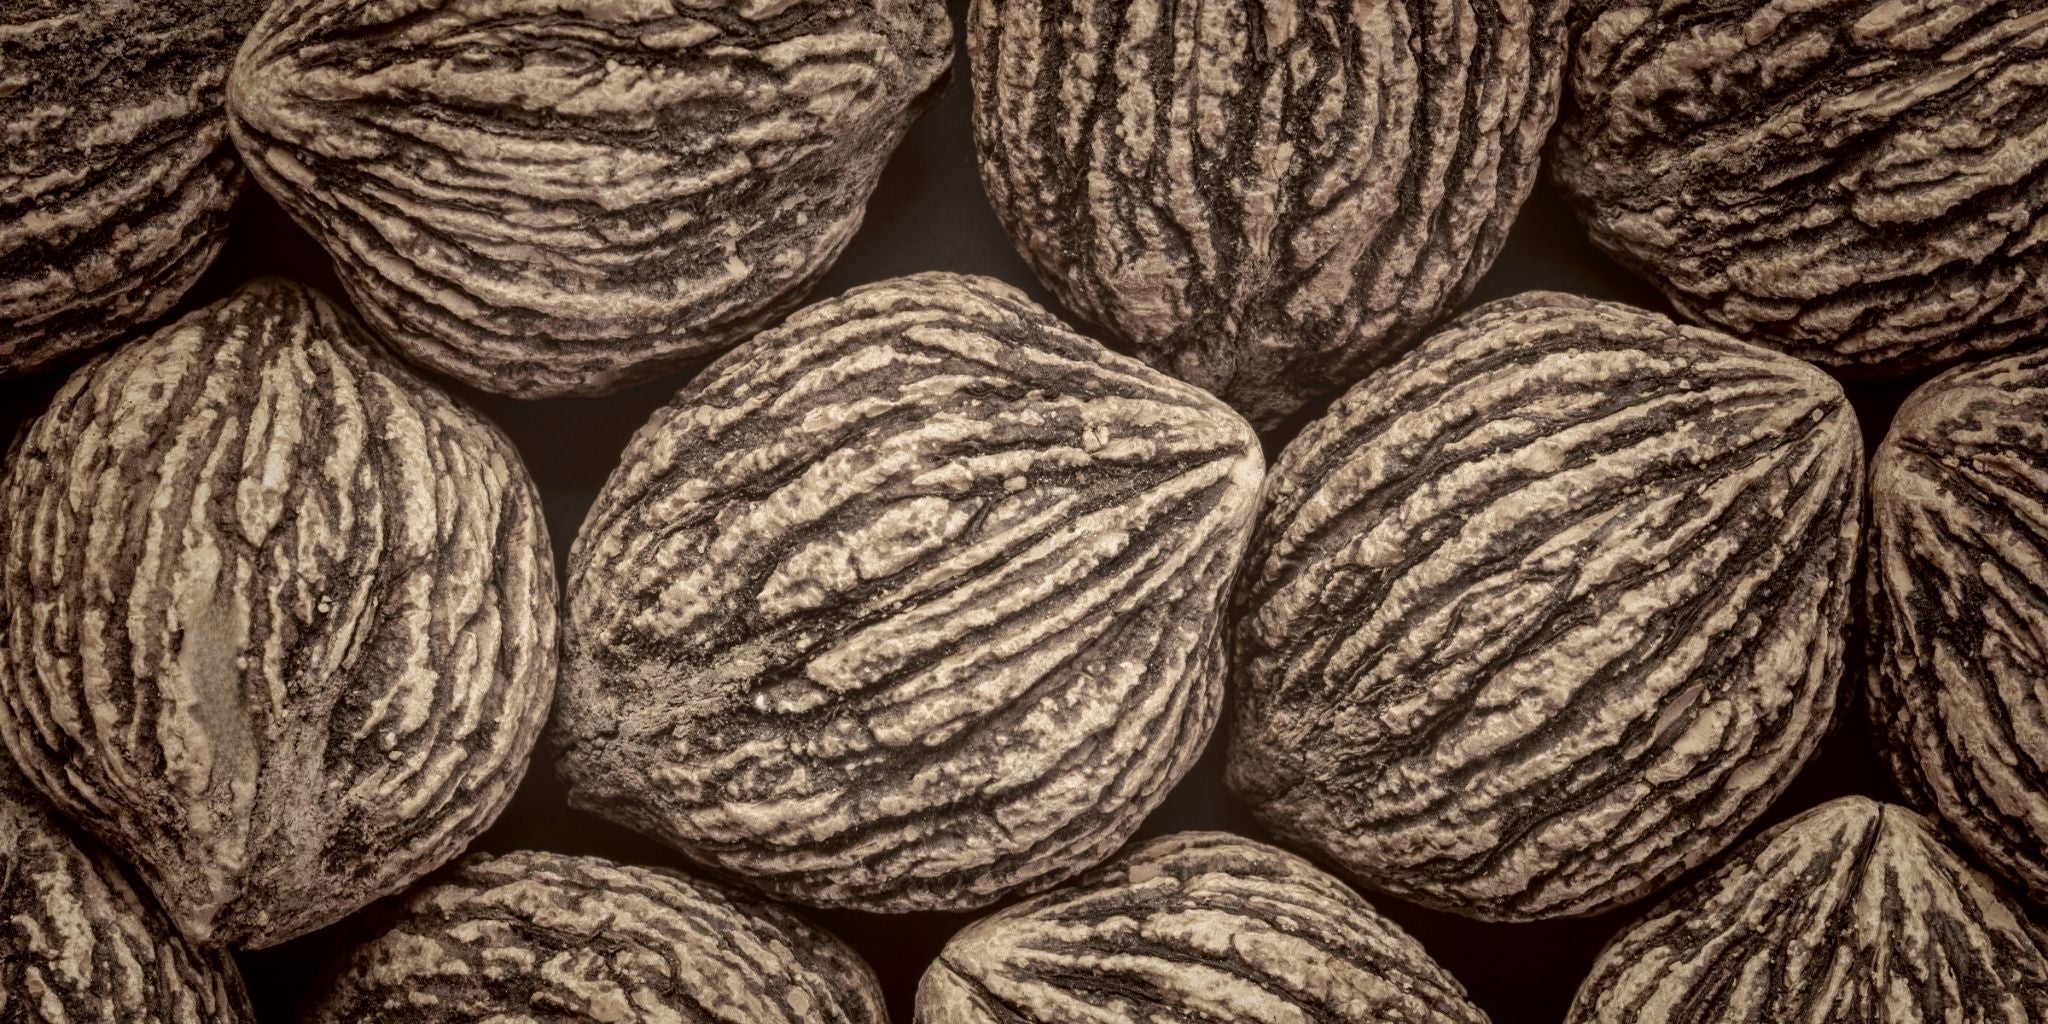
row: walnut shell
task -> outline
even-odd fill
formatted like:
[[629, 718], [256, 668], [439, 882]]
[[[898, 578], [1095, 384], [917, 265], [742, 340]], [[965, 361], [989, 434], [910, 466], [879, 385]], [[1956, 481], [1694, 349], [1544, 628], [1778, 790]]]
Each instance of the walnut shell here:
[[1940, 844], [1926, 820], [1903, 808], [1858, 797], [1837, 800], [1792, 819], [1739, 848], [1711, 875], [1664, 901], [1607, 945], [1574, 1002], [1566, 1024], [1782, 1024], [1794, 1021], [1854, 1021], [1860, 1024], [1918, 1024], [1940, 1020], [1976, 1024], [2037, 1024], [2048, 1017], [2048, 962], [2013, 907], [1993, 885]]
[[259, 282], [77, 372], [22, 435], [0, 486], [0, 738], [59, 808], [133, 864], [186, 934], [198, 941], [261, 947], [329, 923], [443, 864], [489, 824], [517, 785], [548, 708], [555, 671], [555, 581], [538, 495], [504, 436], [369, 343], [346, 315], [304, 287], [274, 280]]
[[1264, 430], [1398, 357], [1426, 327], [1461, 303], [1494, 261], [1534, 180], [1558, 99], [1565, 57], [1567, 0], [1475, 0], [1457, 5], [1410, 0], [1365, 3], [1318, 0], [1263, 5], [1126, 3], [1120, 0], [973, 0], [968, 20], [976, 137], [985, 187], [1011, 239], [1047, 286], [1074, 312], [1131, 343], [1146, 361], [1221, 395]]
[[595, 1021], [688, 1021], [694, 1024], [887, 1024], [880, 988], [867, 965], [838, 939], [782, 908], [672, 872], [545, 852], [521, 852], [499, 857], [472, 855], [420, 885], [379, 915], [309, 1000], [308, 1024], [440, 1024], [457, 1021], [586, 1022]]
[[1285, 450], [1274, 470], [1240, 598], [1238, 714], [1228, 768], [1231, 783], [1278, 834], [1330, 857], [1374, 889], [1485, 919], [1518, 920], [1590, 913], [1638, 898], [1725, 847], [1769, 805], [1825, 734], [1836, 704], [1859, 527], [1862, 451], [1855, 415], [1832, 378], [1790, 357], [1621, 305], [1533, 293], [1481, 307], [1344, 397]]
[[198, 948], [187, 942], [118, 861], [87, 840], [75, 835], [22, 780], [13, 765], [0, 755], [0, 1021], [65, 1024], [253, 1024], [254, 1019], [233, 960], [222, 950]]
[[876, 284], [813, 306], [712, 365], [639, 432], [591, 511], [571, 554], [563, 687], [556, 708], [561, 771], [572, 803], [669, 842], [699, 863], [787, 900], [886, 911], [977, 907], [1013, 892], [1047, 888], [1114, 853], [1198, 757], [1219, 709], [1224, 670], [1223, 602], [1252, 523], [1263, 466], [1256, 435], [1220, 401], [1074, 334], [1010, 287], [987, 279], [928, 274]]
[[236, 47], [262, 10], [261, 0], [9, 0], [0, 7], [0, 377], [36, 371], [65, 356], [101, 345], [169, 312], [211, 264], [225, 241], [228, 213], [241, 186], [242, 171], [225, 134], [224, 86]]
[[919, 983], [915, 1020], [920, 1024], [1093, 1024], [1104, 1021], [1173, 1021], [1182, 1024], [1261, 1022], [1269, 1024], [1485, 1024], [1487, 1018], [1417, 942], [1341, 883], [1298, 857], [1243, 838], [1217, 833], [1184, 833], [1142, 843], [1075, 883], [1004, 910], [955, 935]]
[[230, 82], [231, 129], [255, 176], [328, 251], [349, 294], [371, 327], [409, 357], [481, 389], [524, 397], [601, 394], [707, 359], [792, 310], [852, 238], [887, 158], [949, 73], [951, 25], [939, 0], [753, 0], [730, 3], [564, 0], [278, 0], [251, 35]]
[[2040, 30], [2048, 5], [2036, 0], [1614, 0], [1585, 4], [1552, 167], [1555, 180], [1583, 216], [1596, 243], [1662, 289], [1685, 315], [1821, 364], [1857, 373], [1900, 373], [2029, 340], [2048, 330], [2048, 121], [2048, 39]]
[[2048, 908], [2048, 645], [2048, 385], [2048, 351], [2009, 356], [1948, 372], [1920, 388], [1900, 411], [1872, 463], [1869, 611], [1874, 718], [1903, 789], [1998, 874], [2030, 891], [2036, 903]]

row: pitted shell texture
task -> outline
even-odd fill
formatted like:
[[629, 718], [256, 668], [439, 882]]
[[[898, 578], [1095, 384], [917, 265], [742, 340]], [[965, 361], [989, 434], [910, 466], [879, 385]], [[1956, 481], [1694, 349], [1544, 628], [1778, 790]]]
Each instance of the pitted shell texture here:
[[1077, 314], [1131, 343], [1146, 360], [1225, 398], [1264, 430], [1399, 356], [1431, 323], [1461, 303], [1492, 263], [1533, 183], [1556, 107], [1566, 53], [1567, 0], [1482, 0], [1456, 5], [1422, 0], [1163, 3], [1152, 0], [974, 0], [969, 17], [977, 141], [985, 187], [1012, 240], [1043, 281]]
[[2048, 332], [2048, 47], [2048, 2], [2029, 0], [1620, 0], [1584, 5], [1552, 169], [1599, 245], [1661, 288], [1687, 317], [1857, 375], [1904, 372], [2029, 340]]
[[2031, 893], [2034, 903], [2048, 909], [2048, 588], [2048, 353], [2035, 350], [1952, 370], [1920, 388], [1902, 409], [1872, 462], [1869, 594], [1871, 706], [1901, 787], [1994, 872]]
[[781, 907], [669, 871], [618, 865], [597, 858], [522, 851], [501, 857], [474, 854], [416, 887], [388, 910], [379, 910], [310, 1001], [307, 1024], [441, 1024], [495, 1021], [565, 1024], [599, 1021], [689, 1022], [693, 1024], [886, 1024], [888, 1019], [878, 984], [868, 966], [840, 941]]
[[0, 752], [0, 1021], [45, 1024], [253, 1024], [254, 1019], [233, 961], [225, 952], [192, 946], [115, 858], [71, 831]]
[[1141, 843], [1080, 880], [985, 918], [954, 937], [921, 980], [916, 1007], [916, 1024], [1093, 1024], [1105, 1021], [1172, 1021], [1178, 1024], [1382, 1024], [1485, 1024], [1487, 1017], [1467, 1000], [1464, 991], [1414, 940], [1339, 881], [1299, 858], [1251, 840], [1219, 833], [1184, 833]]
[[556, 670], [553, 564], [535, 489], [507, 439], [369, 342], [347, 315], [302, 286], [266, 279], [75, 373], [19, 441], [0, 486], [0, 738], [58, 807], [131, 863], [186, 934], [199, 941], [262, 947], [329, 923], [445, 863], [490, 823], [518, 783], [547, 712]]
[[1806, 812], [1737, 849], [1713, 874], [1664, 901], [1606, 946], [1580, 991], [1566, 1024], [1925, 1024], [2037, 1024], [2048, 1017], [2048, 959], [2032, 939], [2016, 909], [1993, 884], [1941, 844], [1928, 821], [1902, 807], [1847, 797]]
[[228, 70], [236, 49], [263, 8], [257, 0], [9, 0], [0, 6], [0, 378], [41, 369], [62, 357], [99, 346], [167, 313], [209, 267], [225, 240], [228, 213], [241, 186], [242, 172], [228, 141], [223, 104]]
[[1836, 707], [1859, 526], [1862, 448], [1854, 413], [1831, 378], [1791, 357], [1619, 305], [1539, 292], [1483, 306], [1348, 394], [1286, 449], [1275, 468], [1242, 588], [1237, 638], [1238, 712], [1228, 767], [1230, 782], [1281, 837], [1328, 856], [1372, 888], [1483, 919], [1520, 920], [1590, 913], [1638, 898], [1725, 847], [1766, 808], [1818, 744]]
[[889, 154], [949, 73], [951, 26], [940, 0], [748, 0], [728, 3], [664, 0], [278, 0], [250, 37], [230, 86], [231, 127], [255, 177], [326, 247], [349, 294], [371, 327], [412, 359], [485, 390], [527, 397], [601, 394], [712, 357], [792, 310], [852, 237]]
[[638, 433], [586, 521], [571, 557], [564, 685], [557, 709], [560, 763], [572, 803], [664, 839], [709, 868], [797, 902], [888, 911], [981, 906], [1011, 892], [1045, 889], [1113, 854], [1197, 758], [1218, 714], [1225, 668], [1222, 611], [1253, 517], [1264, 464], [1251, 428], [1215, 398], [1077, 336], [1006, 284], [931, 273], [880, 283], [816, 305], [712, 365]]

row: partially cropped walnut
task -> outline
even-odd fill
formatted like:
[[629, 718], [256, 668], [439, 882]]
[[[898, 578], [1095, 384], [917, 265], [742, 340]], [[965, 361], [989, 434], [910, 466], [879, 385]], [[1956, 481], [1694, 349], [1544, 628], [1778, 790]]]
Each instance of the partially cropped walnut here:
[[254, 1021], [233, 961], [224, 951], [192, 946], [116, 859], [72, 831], [20, 777], [0, 752], [0, 1021], [63, 1024], [231, 1024]]
[[1840, 799], [1800, 815], [1735, 850], [1713, 873], [1663, 901], [1608, 943], [1578, 993], [1567, 1024], [1783, 1024], [1794, 1021], [1912, 1024], [1941, 1021], [1975, 1024], [2037, 1024], [2048, 1019], [2048, 957], [2029, 933], [2019, 910], [1989, 881], [1941, 844], [1927, 820], [1906, 809], [1859, 798]]
[[228, 213], [242, 184], [242, 171], [227, 138], [224, 96], [230, 62], [264, 5], [258, 0], [8, 0], [0, 6], [0, 377], [39, 369], [63, 357], [100, 345], [168, 312], [207, 269], [225, 241]]
[[951, 27], [941, 0], [786, 0], [708, 3], [487, 0], [375, 3], [358, 0], [278, 0], [252, 34], [229, 85], [233, 133], [255, 176], [325, 247], [368, 324], [411, 358], [482, 389], [526, 397], [604, 393], [713, 356], [791, 311], [852, 238], [889, 155], [949, 72]]
[[884, 1024], [888, 1019], [879, 987], [869, 967], [843, 943], [783, 907], [673, 872], [545, 852], [522, 852], [499, 857], [475, 855], [436, 875], [364, 922], [363, 933], [316, 989], [304, 1019], [310, 1024], [437, 1024], [514, 1021], [536, 1024], [643, 1021], [700, 1024]]
[[1131, 344], [1145, 360], [1223, 397], [1264, 430], [1387, 364], [1466, 297], [1490, 267], [1532, 186], [1556, 107], [1565, 58], [1567, 0], [1290, 0], [1278, 3], [1132, 3], [1125, 0], [974, 0], [968, 22], [981, 172], [990, 199], [1021, 254], [1068, 307]]
[[187, 935], [195, 940], [260, 947], [328, 923], [438, 867], [489, 824], [517, 784], [545, 717], [555, 671], [555, 578], [537, 496], [514, 449], [497, 431], [370, 344], [344, 313], [298, 285], [264, 280], [78, 372], [22, 437], [0, 482], [0, 738], [57, 806], [132, 863]]
[[1293, 855], [1235, 835], [1183, 833], [1139, 844], [1076, 882], [996, 913], [956, 934], [922, 977], [915, 1006], [917, 1024], [1092, 1024], [1109, 1021], [1322, 1024], [1485, 1024], [1486, 1018], [1417, 942], [1335, 878]]
[[2048, 325], [2048, 146], [2048, 44], [2044, 0], [1587, 0], [1582, 16], [1551, 168], [1566, 197], [1580, 209], [1595, 242], [1661, 288], [1684, 314], [1812, 361], [1860, 374], [1903, 372], [2039, 338]]

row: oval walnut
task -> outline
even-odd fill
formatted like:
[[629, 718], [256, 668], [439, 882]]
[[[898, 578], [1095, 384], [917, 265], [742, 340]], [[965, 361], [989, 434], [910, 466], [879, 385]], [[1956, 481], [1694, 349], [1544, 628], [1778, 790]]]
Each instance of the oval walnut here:
[[256, 0], [10, 0], [0, 7], [0, 377], [40, 370], [66, 356], [101, 345], [167, 313], [212, 263], [225, 240], [229, 210], [241, 186], [242, 171], [228, 142], [223, 103], [229, 65], [245, 34], [263, 9]]
[[1585, 5], [1552, 167], [1565, 196], [1580, 209], [1595, 242], [1661, 288], [1685, 315], [1828, 366], [1857, 373], [1900, 373], [2037, 338], [2048, 330], [2048, 118], [2048, 2], [2026, 0], [1617, 0]]
[[986, 191], [1020, 252], [1066, 307], [1131, 343], [1145, 360], [1223, 397], [1265, 430], [1396, 358], [1429, 325], [1461, 303], [1497, 256], [1535, 176], [1556, 106], [1566, 51], [1567, 0], [1478, 0], [1471, 2], [1126, 3], [1119, 0], [974, 0], [968, 22], [975, 100], [975, 133]]
[[853, 236], [887, 158], [949, 72], [951, 25], [939, 0], [753, 0], [725, 3], [618, 0], [436, 0], [393, 4], [354, 0], [277, 0], [239, 57], [229, 95], [233, 134], [254, 175], [328, 251], [349, 294], [371, 327], [411, 358], [481, 389], [529, 398], [606, 393], [714, 356], [792, 310]]
[[115, 859], [72, 832], [23, 781], [5, 757], [0, 755], [0, 1021], [63, 1024], [254, 1024], [235, 964], [225, 952], [193, 947]]
[[874, 285], [811, 307], [706, 369], [637, 435], [586, 520], [571, 556], [564, 684], [556, 709], [560, 763], [572, 803], [666, 840], [700, 863], [785, 899], [882, 911], [975, 907], [1016, 891], [1043, 889], [1111, 855], [1194, 762], [1215, 722], [1224, 677], [1222, 607], [1254, 515], [1263, 462], [1252, 430], [1217, 400], [1075, 335], [1005, 284], [933, 273]]
[[867, 965], [837, 939], [779, 907], [668, 871], [617, 865], [595, 858], [523, 851], [500, 857], [474, 855], [428, 880], [359, 928], [362, 934], [309, 999], [308, 1024], [443, 1024], [454, 1021], [516, 1021], [543, 1024], [602, 1021], [687, 1021], [693, 1024], [884, 1024], [888, 1020], [880, 989]]
[[1373, 888], [1474, 917], [1519, 920], [1590, 913], [1638, 898], [1726, 846], [1766, 808], [1819, 743], [1835, 711], [1859, 522], [1862, 446], [1854, 414], [1830, 377], [1792, 358], [1615, 304], [1537, 293], [1483, 306], [1346, 396], [1287, 447], [1274, 471], [1240, 594], [1237, 711], [1228, 779], [1278, 834], [1328, 856]]
[[22, 435], [0, 486], [0, 738], [56, 806], [132, 863], [186, 934], [198, 941], [261, 947], [329, 923], [439, 866], [488, 825], [516, 787], [547, 711], [555, 670], [554, 570], [535, 488], [506, 438], [369, 343], [346, 315], [301, 286], [265, 280], [80, 370]]
[[1793, 1022], [2035, 1024], [2048, 1017], [2048, 962], [2013, 907], [1993, 885], [1940, 844], [1927, 821], [1903, 808], [1847, 797], [1787, 821], [1735, 851], [1713, 874], [1666, 900], [1606, 946], [1576, 998], [1566, 1024], [1787, 1024]]
[[1900, 411], [1872, 463], [1869, 598], [1872, 707], [1896, 776], [1914, 802], [1926, 808], [1987, 865], [2048, 908], [2048, 591], [2048, 353], [2032, 351], [1946, 372], [1918, 390]]
[[1105, 1021], [1172, 1021], [1178, 1024], [1381, 1024], [1485, 1024], [1486, 1018], [1417, 942], [1335, 879], [1293, 855], [1233, 835], [1185, 833], [1140, 844], [1073, 884], [1001, 911], [955, 935], [921, 980], [916, 1007], [917, 1024], [1094, 1024]]

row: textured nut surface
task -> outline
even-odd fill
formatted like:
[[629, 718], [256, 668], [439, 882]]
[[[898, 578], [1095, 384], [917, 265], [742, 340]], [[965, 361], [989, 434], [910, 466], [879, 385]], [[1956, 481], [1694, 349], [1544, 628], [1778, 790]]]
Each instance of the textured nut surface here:
[[234, 51], [263, 8], [257, 0], [9, 0], [0, 6], [0, 377], [36, 370], [61, 357], [97, 346], [168, 312], [211, 263], [224, 241], [227, 215], [243, 176], [226, 136], [222, 94]]
[[486, 827], [517, 785], [548, 708], [556, 663], [553, 565], [534, 487], [507, 439], [368, 342], [346, 315], [301, 285], [263, 280], [77, 372], [20, 439], [0, 486], [0, 738], [54, 803], [132, 863], [189, 937], [234, 945], [263, 946], [333, 921], [443, 863]]
[[47, 806], [0, 751], [0, 1021], [48, 1024], [231, 1024], [254, 1021], [233, 962], [223, 951], [193, 948], [112, 856], [73, 833]]
[[2035, 1024], [2048, 1018], [2048, 965], [2014, 908], [1992, 883], [1940, 844], [1926, 820], [1904, 808], [1848, 797], [1809, 811], [1739, 848], [1715, 873], [1665, 901], [1609, 944], [1579, 992], [1567, 1024], [1915, 1024], [1938, 1021], [1978, 1024]]
[[1147, 361], [1219, 394], [1263, 429], [1389, 362], [1430, 323], [1462, 301], [1491, 264], [1532, 184], [1555, 111], [1565, 53], [1566, 0], [1485, 0], [1455, 5], [1417, 0], [1356, 3], [1319, 0], [1273, 4], [1162, 4], [1152, 0], [974, 0], [969, 17], [977, 141], [985, 186], [1011, 238], [1042, 279], [1075, 312], [1132, 343]]
[[603, 393], [712, 356], [790, 311], [851, 238], [886, 160], [949, 69], [951, 25], [939, 0], [750, 0], [725, 4], [663, 0], [441, 0], [375, 4], [352, 0], [279, 0], [252, 34], [230, 85], [231, 128], [255, 175], [324, 246], [368, 324], [412, 358], [482, 389], [528, 397]]
[[612, 864], [602, 859], [523, 851], [501, 857], [473, 855], [427, 880], [374, 920], [370, 934], [346, 953], [309, 1003], [308, 1024], [450, 1024], [456, 1022], [688, 1021], [694, 1024], [887, 1024], [881, 989], [867, 965], [835, 937], [780, 907], [669, 871]]
[[2030, 891], [2035, 902], [2048, 908], [2048, 589], [2048, 351], [2009, 356], [1948, 372], [1919, 389], [1901, 410], [1873, 461], [1869, 588], [1872, 706], [1901, 786], [1997, 873]]
[[1620, 0], [1589, 5], [1568, 81], [1553, 170], [1568, 198], [1581, 209], [1595, 242], [1659, 286], [1686, 315], [1823, 364], [1863, 372], [1904, 371], [2040, 336], [2048, 323], [2048, 36], [2048, 3], [2032, 0]]
[[1300, 858], [1249, 840], [1220, 833], [1184, 833], [1140, 844], [1075, 883], [999, 912], [954, 936], [920, 982], [916, 1011], [917, 1024], [1092, 1024], [1104, 1021], [1173, 1021], [1179, 1024], [1381, 1024], [1485, 1024], [1486, 1018], [1417, 942], [1338, 881]]
[[881, 283], [811, 307], [711, 366], [639, 432], [590, 513], [571, 555], [564, 683], [556, 711], [562, 771], [573, 803], [666, 840], [703, 864], [790, 900], [889, 911], [980, 906], [1012, 891], [1047, 888], [1112, 854], [1195, 760], [1215, 722], [1224, 678], [1222, 607], [1254, 515], [1263, 459], [1250, 427], [1216, 399], [1072, 333], [1006, 284], [933, 273]]
[[1373, 888], [1489, 920], [1591, 913], [1635, 898], [1722, 849], [1770, 803], [1818, 743], [1831, 719], [1839, 683], [1860, 509], [1862, 446], [1854, 415], [1834, 381], [1799, 360], [1623, 306], [1537, 293], [1482, 306], [1346, 396], [1287, 448], [1275, 468], [1240, 595], [1237, 714], [1229, 781], [1281, 836], [1327, 854]]

